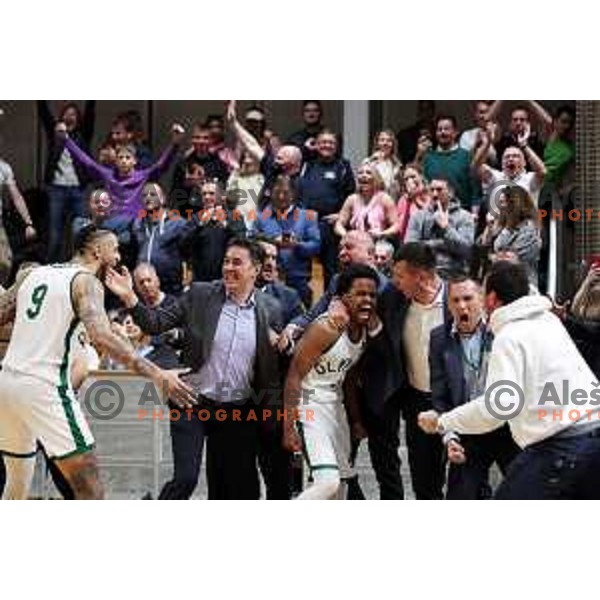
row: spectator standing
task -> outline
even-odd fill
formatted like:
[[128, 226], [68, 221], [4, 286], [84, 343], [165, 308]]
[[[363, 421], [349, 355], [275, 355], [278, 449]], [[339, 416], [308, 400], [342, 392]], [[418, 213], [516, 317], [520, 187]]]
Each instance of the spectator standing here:
[[413, 214], [419, 210], [428, 208], [430, 201], [429, 192], [425, 183], [420, 166], [413, 162], [405, 167], [401, 175], [402, 184], [401, 186], [402, 194], [397, 204], [398, 220], [398, 233], [400, 241], [404, 242], [407, 234], [409, 222]]
[[155, 164], [150, 167], [136, 170], [137, 162], [135, 147], [131, 145], [119, 147], [117, 151], [117, 165], [115, 170], [101, 165], [95, 161], [77, 145], [75, 141], [68, 136], [65, 124], [57, 124], [57, 133], [60, 137], [66, 135], [65, 145], [73, 157], [75, 161], [84, 166], [91, 175], [102, 181], [114, 202], [118, 205], [120, 212], [136, 218], [142, 206], [140, 202], [143, 188], [148, 181], [159, 176], [168, 168], [178, 149], [185, 131], [180, 125], [174, 124], [171, 130], [172, 141]]
[[258, 199], [265, 180], [264, 176], [260, 171], [260, 164], [247, 152], [242, 152], [240, 159], [240, 166], [233, 171], [227, 183], [227, 190], [228, 204], [233, 210], [237, 210], [242, 214], [248, 235], [251, 235], [255, 228], [257, 220], [258, 204]]
[[279, 249], [280, 263], [285, 273], [285, 282], [291, 287], [297, 290], [306, 306], [310, 306], [312, 302], [312, 291], [309, 286], [312, 270], [311, 258], [319, 253], [320, 245], [320, 235], [317, 214], [313, 211], [298, 207], [293, 187], [290, 179], [284, 176], [279, 176], [276, 180], [272, 190], [272, 201], [259, 215], [256, 225], [256, 234], [276, 243]]
[[63, 106], [57, 120], [53, 115], [48, 101], [37, 101], [38, 113], [46, 135], [47, 143], [47, 157], [44, 176], [49, 205], [49, 233], [48, 256], [50, 262], [61, 262], [64, 258], [64, 249], [65, 229], [69, 226], [68, 215], [72, 219], [83, 215], [85, 187], [89, 180], [84, 167], [74, 159], [73, 153], [66, 147], [64, 137], [55, 135], [55, 127], [58, 122], [63, 123], [68, 135], [85, 151], [89, 153], [94, 132], [96, 101], [87, 100], [82, 113], [76, 103], [70, 102]]
[[432, 248], [435, 254], [438, 271], [443, 277], [447, 277], [451, 274], [463, 273], [467, 270], [474, 243], [475, 230], [473, 217], [471, 213], [461, 208], [459, 203], [454, 196], [454, 190], [448, 181], [441, 179], [434, 179], [430, 185], [431, 203], [428, 208], [415, 212], [410, 220], [405, 242], [420, 242]]
[[457, 136], [458, 132], [456, 119], [450, 115], [436, 117], [436, 139], [437, 145], [434, 149], [428, 140], [424, 139], [419, 143], [416, 162], [422, 163], [424, 176], [429, 181], [436, 179], [444, 179], [450, 182], [455, 192], [455, 196], [463, 208], [470, 210], [480, 205], [479, 191], [476, 186], [471, 171], [471, 157], [469, 152], [460, 147], [457, 142]]
[[210, 151], [211, 139], [209, 130], [205, 125], [197, 124], [192, 128], [191, 146], [182, 159], [175, 166], [170, 197], [170, 205], [182, 211], [184, 207], [199, 208], [191, 206], [190, 197], [194, 189], [195, 181], [188, 179], [188, 174], [200, 166], [203, 171], [205, 180], [212, 181], [217, 181], [224, 186], [229, 176], [229, 168], [216, 154]]
[[[495, 146], [497, 156], [501, 158], [508, 147], [519, 147], [519, 140], [527, 133], [530, 147], [538, 157], [542, 157], [544, 153], [544, 145], [542, 137], [538, 132], [532, 130], [531, 112], [543, 128], [544, 136], [550, 135], [552, 128], [552, 118], [542, 106], [535, 101], [526, 101], [527, 105], [521, 104], [514, 107], [511, 111], [510, 121], [508, 131], [504, 132]], [[506, 101], [496, 100], [491, 106], [488, 115], [488, 121], [496, 122], [502, 107]], [[528, 155], [526, 158], [526, 167], [530, 170], [536, 170]]]
[[397, 142], [394, 133], [390, 130], [381, 130], [376, 135], [373, 144], [373, 153], [364, 162], [375, 167], [380, 175], [384, 185], [384, 190], [393, 200], [397, 200], [399, 193], [399, 188], [398, 184], [400, 177], [402, 168], [402, 164], [397, 155]]
[[225, 206], [222, 191], [218, 183], [207, 182], [202, 185], [202, 210], [191, 217], [190, 224], [181, 243], [190, 259], [192, 270], [192, 281], [213, 281], [221, 277], [224, 258], [227, 246], [232, 239], [245, 237], [245, 228], [241, 215], [233, 213]]
[[176, 295], [182, 293], [182, 284], [184, 253], [184, 242], [188, 233], [193, 229], [193, 223], [184, 218], [170, 218], [166, 208], [166, 201], [163, 190], [158, 184], [149, 183], [144, 186], [142, 194], [145, 210], [135, 222], [133, 228], [138, 243], [138, 262], [151, 263], [154, 267], [160, 280], [165, 293]]
[[385, 186], [382, 178], [375, 165], [368, 163], [360, 167], [357, 174], [358, 189], [346, 199], [340, 211], [335, 226], [335, 232], [339, 237], [344, 237], [348, 230], [356, 230], [365, 231], [377, 239], [396, 236], [398, 231], [398, 217], [396, 207], [393, 200], [384, 190]]
[[322, 123], [323, 113], [321, 101], [316, 100], [307, 100], [302, 103], [303, 128], [290, 135], [286, 142], [287, 145], [292, 145], [298, 147], [301, 151], [305, 161], [312, 160], [317, 157], [316, 144], [316, 140], [319, 134], [323, 131], [324, 127]]
[[397, 136], [399, 158], [404, 165], [415, 161], [419, 139], [425, 138], [431, 140], [435, 139], [435, 116], [436, 110], [435, 101], [431, 100], [419, 100], [417, 103], [417, 121], [412, 125], [400, 131]]
[[[476, 126], [463, 132], [460, 137], [459, 146], [468, 151], [472, 157], [478, 148], [484, 143], [484, 135], [488, 128], [488, 117], [491, 106], [491, 101], [477, 101], [475, 105], [474, 114], [474, 121]], [[486, 162], [492, 166], [497, 165], [497, 155], [495, 147], [491, 144], [487, 153]], [[494, 128], [497, 136], [500, 132], [499, 127]], [[494, 143], [499, 140], [493, 139]]]
[[334, 227], [338, 218], [338, 214], [345, 201], [356, 189], [355, 178], [349, 161], [338, 156], [338, 144], [336, 135], [326, 129], [318, 134], [316, 142], [316, 158], [304, 164], [298, 182], [298, 197], [303, 208], [316, 211], [318, 215], [321, 241], [321, 247], [319, 256], [323, 266], [325, 287], [327, 287], [337, 269], [338, 240], [334, 232]]

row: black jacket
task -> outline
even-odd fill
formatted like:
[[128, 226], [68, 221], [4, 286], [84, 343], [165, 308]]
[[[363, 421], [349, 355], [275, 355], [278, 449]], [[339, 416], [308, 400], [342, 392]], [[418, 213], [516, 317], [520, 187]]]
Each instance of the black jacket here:
[[[65, 136], [56, 136], [55, 129], [57, 121], [50, 109], [48, 101], [37, 101], [39, 116], [46, 134], [47, 142], [47, 159], [44, 174], [44, 180], [46, 184], [52, 184], [64, 146]], [[94, 133], [96, 100], [87, 100], [85, 104], [80, 123], [69, 135], [85, 152], [89, 154]], [[82, 188], [89, 182], [89, 176], [83, 166], [77, 161], [73, 161], [76, 173]]]
[[[385, 403], [408, 384], [403, 344], [403, 336], [405, 321], [410, 303], [405, 296], [392, 285], [389, 285], [378, 298], [377, 305], [377, 310], [383, 325], [382, 331], [368, 342], [364, 357], [364, 372], [363, 389], [364, 403], [370, 413], [377, 417], [382, 417]], [[451, 316], [448, 309], [447, 296], [447, 287], [444, 283], [444, 323], [449, 323]]]

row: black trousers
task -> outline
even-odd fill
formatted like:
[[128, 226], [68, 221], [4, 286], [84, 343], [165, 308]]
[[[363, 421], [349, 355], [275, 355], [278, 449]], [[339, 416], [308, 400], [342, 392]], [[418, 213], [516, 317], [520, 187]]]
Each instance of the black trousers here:
[[[188, 419], [186, 412], [180, 411], [182, 416], [179, 420], [171, 422], [171, 439], [174, 469], [173, 478], [165, 484], [160, 493], [159, 500], [186, 500], [191, 497], [198, 483], [205, 442], [207, 439], [207, 473], [210, 497], [211, 482], [209, 474], [209, 449], [211, 445], [209, 434], [213, 433], [219, 443], [223, 434], [218, 417], [225, 417], [224, 423], [233, 419], [233, 410], [242, 411], [243, 407], [216, 403], [205, 400], [192, 412], [192, 418]], [[263, 410], [252, 405], [245, 408], [244, 416], [249, 417], [248, 413], [251, 408], [255, 411], [257, 421], [248, 421], [256, 430], [252, 451], [259, 464], [265, 482], [267, 499], [277, 499], [282, 500], [291, 498], [292, 464], [292, 456], [282, 446], [282, 437], [281, 426], [273, 419], [263, 419]], [[213, 489], [221, 487], [216, 481], [223, 476], [214, 472]], [[218, 461], [212, 461], [216, 469], [220, 468]], [[226, 412], [219, 415], [215, 413], [219, 408]], [[201, 413], [202, 419], [198, 415], [199, 410], [210, 411]], [[238, 430], [234, 428], [232, 435]], [[173, 404], [170, 408], [177, 409]], [[277, 410], [272, 410], [274, 416]]]
[[187, 413], [170, 403], [168, 407], [181, 411], [181, 418], [176, 421], [172, 420], [170, 424], [171, 441], [174, 469], [173, 478], [164, 485], [159, 495], [159, 500], [186, 500], [191, 497], [197, 485], [201, 466], [206, 432], [206, 423], [198, 418], [198, 412], [195, 408], [190, 419], [188, 419]]
[[520, 450], [512, 438], [508, 425], [504, 425], [503, 427], [494, 431], [480, 435], [460, 436], [460, 443], [465, 449], [466, 462], [460, 465], [450, 464], [448, 471], [446, 498], [450, 500], [467, 500], [490, 499], [493, 493], [489, 484], [489, 470], [494, 463], [498, 464], [501, 472], [505, 477], [509, 466], [518, 454]]
[[419, 412], [431, 409], [430, 395], [411, 388], [404, 388], [386, 401], [382, 415], [372, 415], [367, 412], [366, 425], [369, 435], [369, 450], [372, 464], [379, 486], [381, 499], [404, 499], [404, 489], [400, 471], [401, 463], [398, 452], [400, 444], [400, 416], [404, 419], [410, 471], [413, 490], [417, 499], [442, 499], [445, 468], [443, 446], [439, 436], [426, 434], [419, 428], [417, 420]]

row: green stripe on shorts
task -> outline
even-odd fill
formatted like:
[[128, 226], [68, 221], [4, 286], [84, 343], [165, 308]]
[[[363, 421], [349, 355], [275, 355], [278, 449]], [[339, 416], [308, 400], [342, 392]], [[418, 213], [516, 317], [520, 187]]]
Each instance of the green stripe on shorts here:
[[68, 374], [69, 358], [72, 337], [80, 319], [74, 318], [65, 337], [64, 345], [65, 347], [62, 361], [60, 367], [60, 380], [57, 389], [68, 424], [75, 443], [76, 449], [71, 453], [82, 453], [89, 450], [89, 445], [86, 441], [76, 420], [72, 404], [72, 399], [68, 396], [70, 372]]

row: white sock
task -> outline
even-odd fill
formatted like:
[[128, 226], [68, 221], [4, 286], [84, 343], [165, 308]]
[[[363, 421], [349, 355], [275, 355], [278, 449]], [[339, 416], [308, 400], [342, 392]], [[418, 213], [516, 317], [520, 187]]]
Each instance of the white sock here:
[[3, 458], [6, 474], [6, 480], [2, 497], [3, 500], [20, 500], [27, 499], [34, 473], [35, 465], [35, 457], [19, 458], [4, 455]]
[[325, 480], [317, 481], [301, 493], [297, 498], [299, 500], [331, 500], [336, 499], [342, 486], [339, 479], [327, 479]]

